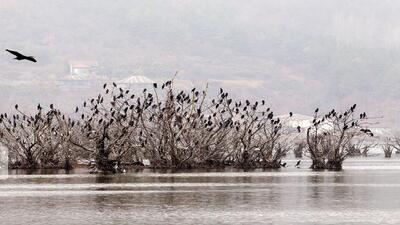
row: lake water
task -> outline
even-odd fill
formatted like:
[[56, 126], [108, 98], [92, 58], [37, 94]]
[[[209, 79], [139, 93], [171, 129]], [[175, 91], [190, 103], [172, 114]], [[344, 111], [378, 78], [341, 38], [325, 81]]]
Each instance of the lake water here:
[[230, 170], [218, 171], [177, 172], [175, 173], [145, 170], [116, 175], [103, 176], [89, 174], [83, 170], [76, 170], [69, 174], [61, 174], [65, 171], [51, 171], [60, 174], [38, 174], [24, 175], [22, 171], [10, 171], [8, 179], [0, 180], [0, 224], [173, 224], [364, 224], [400, 224], [400, 158], [386, 160], [381, 157], [349, 159], [345, 162], [343, 172], [314, 172], [308, 169], [310, 161], [303, 161], [300, 169], [294, 168], [295, 160], [286, 160], [290, 167], [272, 171], [255, 170], [246, 172]]

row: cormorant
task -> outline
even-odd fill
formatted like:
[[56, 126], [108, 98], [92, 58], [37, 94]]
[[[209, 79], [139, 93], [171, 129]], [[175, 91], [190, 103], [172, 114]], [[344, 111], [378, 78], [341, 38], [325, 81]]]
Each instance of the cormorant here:
[[34, 62], [37, 62], [35, 58], [32, 56], [26, 56], [16, 51], [11, 51], [13, 50], [6, 49], [6, 51], [16, 56], [17, 57], [13, 59], [20, 60], [26, 60]]

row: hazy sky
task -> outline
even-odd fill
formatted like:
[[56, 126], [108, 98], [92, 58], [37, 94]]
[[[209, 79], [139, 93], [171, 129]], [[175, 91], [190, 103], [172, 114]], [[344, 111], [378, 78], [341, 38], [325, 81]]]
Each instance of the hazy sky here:
[[[213, 79], [224, 80], [248, 80], [258, 85], [240, 87], [240, 96], [267, 98], [272, 105], [282, 112], [291, 111], [309, 114], [315, 106], [328, 110], [333, 107], [343, 107], [355, 103], [371, 114], [385, 117], [383, 124], [398, 126], [400, 89], [398, 88], [400, 67], [400, 1], [368, 0], [350, 1], [330, 0], [275, 0], [220, 1], [214, 0], [189, 1], [79, 0], [34, 0], [30, 1], [0, 0], [0, 45], [3, 49], [8, 48], [19, 50], [35, 56], [40, 61], [36, 64], [14, 62], [6, 52], [0, 54], [0, 82], [9, 84], [10, 80], [19, 81], [34, 80], [37, 84], [4, 88], [0, 94], [4, 99], [2, 109], [17, 101], [33, 99], [32, 102], [42, 101], [53, 101], [49, 95], [67, 99], [73, 94], [58, 90], [49, 84], [68, 75], [68, 60], [94, 60], [99, 61], [101, 72], [117, 79], [135, 74], [142, 74], [154, 79], [171, 77], [176, 70], [180, 71], [179, 78], [195, 82]], [[233, 92], [238, 89], [237, 85], [226, 85]], [[71, 102], [77, 101], [80, 96], [75, 96]]]

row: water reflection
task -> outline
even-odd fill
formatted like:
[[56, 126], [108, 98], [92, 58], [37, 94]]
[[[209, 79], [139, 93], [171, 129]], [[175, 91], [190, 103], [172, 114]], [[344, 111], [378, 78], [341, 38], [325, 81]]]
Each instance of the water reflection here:
[[[126, 174], [109, 175], [105, 176], [89, 174], [81, 170], [73, 170], [70, 175], [61, 170], [43, 171], [35, 171], [31, 173], [24, 171], [10, 171], [9, 179], [0, 181], [0, 224], [166, 224], [242, 224], [246, 223], [263, 224], [293, 224], [295, 220], [299, 224], [400, 224], [400, 199], [395, 197], [400, 195], [400, 161], [392, 160], [388, 168], [386, 161], [350, 160], [341, 172], [313, 172], [305, 167], [301, 169], [291, 168], [269, 171], [257, 170], [246, 172], [234, 169], [189, 171], [154, 171], [148, 170], [132, 171]], [[374, 169], [366, 170], [370, 162]]]

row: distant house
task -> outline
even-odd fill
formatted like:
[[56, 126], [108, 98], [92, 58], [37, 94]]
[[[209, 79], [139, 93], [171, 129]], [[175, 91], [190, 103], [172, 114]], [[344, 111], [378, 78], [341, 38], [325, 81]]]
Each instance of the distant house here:
[[69, 63], [70, 71], [70, 75], [73, 76], [84, 76], [96, 74], [96, 71], [98, 67], [98, 62], [96, 61], [70, 61]]
[[103, 75], [99, 75], [97, 72], [99, 65], [97, 61], [70, 61], [69, 66], [70, 74], [64, 77], [57, 82], [59, 87], [69, 89], [82, 88], [86, 88], [90, 86], [96, 87], [100, 87], [102, 83], [109, 80], [107, 76]]

